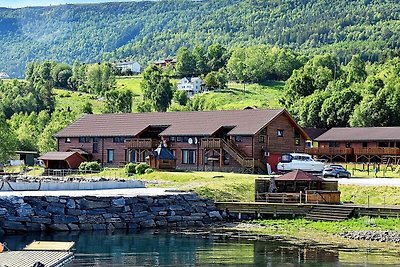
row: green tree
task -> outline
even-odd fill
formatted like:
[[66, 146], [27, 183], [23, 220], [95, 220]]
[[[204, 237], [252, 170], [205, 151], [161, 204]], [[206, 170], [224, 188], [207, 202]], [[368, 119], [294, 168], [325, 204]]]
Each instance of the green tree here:
[[132, 107], [133, 95], [131, 91], [129, 90], [118, 90], [114, 89], [114, 90], [107, 91], [105, 94], [105, 113], [128, 113], [132, 112]]
[[167, 110], [171, 102], [173, 95], [172, 85], [168, 77], [164, 75], [161, 69], [155, 65], [151, 65], [144, 71], [143, 75], [143, 79], [141, 83], [141, 88], [143, 92], [143, 97], [144, 101], [150, 103], [154, 110], [163, 112]]
[[195, 61], [196, 66], [195, 67], [195, 74], [198, 75], [205, 75], [209, 72], [209, 68], [207, 64], [207, 57], [206, 52], [203, 46], [198, 44], [194, 47], [192, 54]]
[[359, 55], [353, 55], [350, 62], [346, 65], [347, 76], [346, 80], [348, 84], [353, 83], [359, 82], [358, 83], [364, 82], [365, 78], [366, 80], [367, 74], [365, 68], [365, 62], [361, 59]]
[[3, 163], [7, 161], [11, 155], [15, 153], [17, 140], [15, 139], [15, 135], [9, 126], [4, 115], [0, 113], [0, 163]]
[[189, 49], [185, 47], [181, 47], [178, 51], [177, 53], [176, 62], [176, 75], [179, 77], [188, 77], [193, 76], [196, 72], [196, 62], [194, 57]]
[[216, 44], [210, 45], [207, 49], [207, 56], [209, 69], [213, 71], [217, 71], [222, 68], [226, 66], [227, 61], [229, 57], [226, 48], [221, 45], [217, 43]]
[[326, 122], [327, 127], [344, 127], [349, 126], [349, 120], [355, 108], [355, 106], [359, 104], [362, 98], [359, 92], [355, 90], [349, 88], [344, 90], [333, 93], [330, 97], [325, 99], [322, 105], [320, 115], [322, 121]]
[[176, 90], [173, 95], [173, 100], [175, 101], [180, 105], [184, 106], [186, 105], [188, 101], [188, 97], [186, 92], [181, 90]]
[[86, 114], [93, 114], [93, 106], [91, 102], [87, 101], [83, 104], [83, 105], [81, 109], [81, 113]]

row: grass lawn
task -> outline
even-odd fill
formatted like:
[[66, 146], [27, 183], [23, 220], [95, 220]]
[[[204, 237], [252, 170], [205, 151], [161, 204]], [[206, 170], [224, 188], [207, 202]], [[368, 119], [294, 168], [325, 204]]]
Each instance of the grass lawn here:
[[[374, 170], [377, 165], [371, 164], [363, 164], [345, 163], [340, 164], [345, 167], [352, 175], [352, 177], [366, 178], [370, 178], [375, 177], [375, 175]], [[387, 168], [386, 169], [384, 165], [381, 165], [378, 169], [377, 177], [380, 178], [400, 178], [400, 168], [398, 169], [397, 170], [397, 166], [393, 166], [393, 168], [389, 167]]]
[[56, 100], [56, 109], [67, 109], [69, 106], [71, 110], [78, 112], [79, 115], [84, 103], [88, 102], [92, 103], [93, 107], [93, 113], [98, 114], [103, 113], [101, 112], [104, 107], [103, 101], [99, 99], [95, 96], [91, 94], [80, 92], [75, 92], [66, 90], [58, 89], [54, 89]]
[[204, 96], [207, 107], [213, 107], [216, 109], [221, 110], [242, 109], [248, 106], [255, 106], [258, 108], [279, 108], [281, 107], [278, 100], [283, 90], [284, 82], [272, 81], [264, 84], [246, 84], [244, 89], [244, 84], [232, 83], [228, 83], [228, 90], [208, 92], [202, 95]]
[[134, 75], [136, 76], [117, 77], [116, 81], [117, 83], [117, 89], [127, 89], [131, 91], [136, 95], [134, 96], [138, 96], [142, 95], [142, 90], [141, 92], [140, 84], [143, 78], [141, 75]]

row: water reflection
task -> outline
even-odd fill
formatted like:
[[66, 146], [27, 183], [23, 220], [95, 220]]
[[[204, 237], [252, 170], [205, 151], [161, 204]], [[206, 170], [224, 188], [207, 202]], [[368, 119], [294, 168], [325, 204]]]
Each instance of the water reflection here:
[[284, 267], [301, 266], [307, 267], [360, 266], [381, 266], [385, 264], [389, 266], [400, 266], [400, 258], [396, 255], [350, 251], [325, 250], [316, 248], [307, 248], [289, 245], [285, 243], [276, 241], [261, 242], [239, 241], [226, 241], [207, 239], [199, 237], [175, 235], [166, 233], [150, 232], [131, 233], [121, 232], [110, 234], [99, 232], [92, 233], [61, 233], [45, 234], [37, 233], [25, 235], [6, 236], [0, 239], [6, 241], [11, 250], [20, 249], [34, 240], [67, 241], [76, 241], [75, 259], [68, 267], [87, 266], [109, 266], [113, 267], [126, 266], [262, 266], [273, 267], [280, 266]]

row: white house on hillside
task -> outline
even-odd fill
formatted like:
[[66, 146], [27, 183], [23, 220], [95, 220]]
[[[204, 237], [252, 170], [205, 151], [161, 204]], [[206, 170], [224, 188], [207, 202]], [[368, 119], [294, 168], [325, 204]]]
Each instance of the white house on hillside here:
[[11, 77], [5, 72], [0, 72], [0, 79], [8, 79]]
[[141, 66], [138, 62], [134, 61], [130, 61], [124, 60], [126, 61], [119, 61], [115, 63], [115, 67], [120, 71], [123, 72], [130, 71], [134, 74], [139, 74], [141, 71]]
[[188, 97], [190, 97], [198, 93], [200, 93], [204, 91], [204, 84], [202, 79], [198, 77], [188, 78], [185, 77], [178, 81], [177, 86], [177, 90], [185, 91], [186, 92]]

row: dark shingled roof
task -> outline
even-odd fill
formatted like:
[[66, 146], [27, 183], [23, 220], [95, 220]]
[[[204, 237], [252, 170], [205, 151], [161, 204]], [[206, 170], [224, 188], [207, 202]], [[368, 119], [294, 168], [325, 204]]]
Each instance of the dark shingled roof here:
[[277, 181], [324, 181], [322, 178], [315, 176], [309, 173], [307, 173], [301, 170], [294, 170], [294, 171], [287, 173], [275, 179]]
[[314, 140], [321, 135], [327, 131], [329, 130], [325, 128], [309, 128], [305, 127], [303, 128], [306, 133], [307, 133], [310, 138], [310, 140]]
[[329, 130], [314, 140], [319, 141], [382, 141], [387, 141], [400, 140], [400, 127], [357, 127], [353, 128], [333, 128]]
[[[231, 135], [254, 135], [265, 126], [282, 113], [286, 114], [295, 126], [296, 124], [285, 110], [281, 109], [262, 109], [258, 110], [241, 110], [219, 111], [187, 112], [165, 112], [114, 114], [97, 114], [85, 115], [56, 134], [55, 137], [70, 137], [93, 136], [105, 137], [120, 136], [125, 136], [127, 137], [136, 136], [150, 126], [164, 126], [167, 128], [159, 135], [164, 136], [210, 136], [223, 126], [229, 126], [234, 128], [228, 133]], [[299, 130], [305, 138], [308, 135], [300, 128]]]
[[156, 149], [152, 152], [154, 156], [154, 158], [161, 160], [174, 160], [176, 159], [174, 155], [164, 146], [160, 144]]
[[39, 157], [39, 159], [46, 160], [65, 160], [72, 156], [72, 155], [77, 154], [81, 157], [81, 155], [77, 152], [49, 152], [43, 155], [44, 156]]

